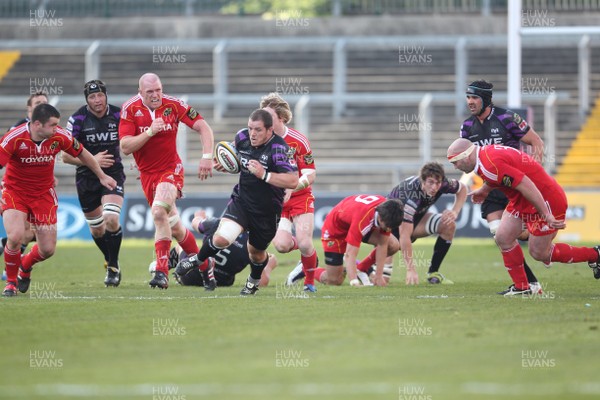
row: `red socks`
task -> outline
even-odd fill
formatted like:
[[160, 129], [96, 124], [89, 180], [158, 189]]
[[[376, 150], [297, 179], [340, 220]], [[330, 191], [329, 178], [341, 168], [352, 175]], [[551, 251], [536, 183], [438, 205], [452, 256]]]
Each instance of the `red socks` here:
[[319, 282], [323, 283], [323, 281], [321, 279], [321, 275], [326, 271], [325, 268], [316, 268], [315, 272], [314, 273], [314, 279]]
[[168, 275], [168, 264], [170, 248], [171, 243], [171, 239], [162, 238], [155, 241], [156, 265], [156, 271], [160, 271]]
[[197, 254], [199, 252], [199, 248], [195, 239], [195, 238], [191, 232], [187, 229], [186, 228], [186, 233], [183, 240], [178, 242], [182, 249], [189, 255]]
[[304, 284], [310, 284], [314, 285], [315, 276], [315, 272], [317, 265], [317, 253], [314, 249], [312, 255], [307, 257], [301, 254], [301, 260], [303, 268], [303, 271], [305, 275]]
[[[45, 258], [40, 255], [38, 246], [39, 245], [35, 244], [29, 253], [22, 257], [21, 262], [22, 270], [26, 271], [31, 269], [33, 265], [39, 262], [44, 260]], [[31, 272], [21, 272], [21, 276], [27, 278], [29, 277]]]
[[588, 262], [595, 262], [598, 258], [598, 252], [594, 248], [584, 247], [576, 247], [563, 243], [554, 243], [551, 255], [551, 262], [571, 263]]
[[524, 267], [524, 256], [521, 247], [516, 243], [510, 250], [501, 250], [505, 266], [517, 289], [522, 290], [527, 289], [529, 285]]
[[357, 270], [367, 273], [373, 264], [375, 264], [376, 258], [376, 251], [372, 250], [367, 257], [364, 258], [357, 266]]
[[6, 273], [7, 277], [7, 282], [12, 282], [16, 284], [17, 280], [18, 269], [21, 264], [21, 254], [19, 249], [13, 251], [6, 247], [5, 246], [4, 256]]

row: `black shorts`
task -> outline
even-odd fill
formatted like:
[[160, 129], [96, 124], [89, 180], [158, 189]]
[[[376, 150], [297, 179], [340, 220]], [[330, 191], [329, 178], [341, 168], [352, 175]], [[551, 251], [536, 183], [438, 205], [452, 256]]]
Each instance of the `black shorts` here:
[[[183, 276], [179, 276], [179, 280], [183, 286], [203, 286], [203, 279], [201, 273], [199, 269], [193, 269]], [[235, 281], [235, 276], [222, 270], [215, 266], [214, 275], [217, 282], [217, 286], [221, 287], [225, 287], [232, 286]]]
[[489, 193], [487, 197], [484, 201], [481, 206], [481, 217], [485, 220], [489, 214], [498, 211], [503, 211], [506, 207], [508, 205], [509, 201], [504, 192], [498, 189], [494, 189]]
[[76, 180], [76, 184], [79, 201], [83, 212], [85, 213], [93, 211], [102, 205], [101, 200], [103, 196], [112, 194], [124, 197], [124, 189], [125, 175], [121, 170], [108, 175], [115, 179], [117, 184], [115, 188], [111, 190], [103, 186], [95, 175], [93, 177], [83, 176], [77, 176]]
[[275, 236], [280, 218], [280, 212], [269, 215], [257, 215], [248, 213], [236, 198], [232, 198], [222, 216], [223, 217], [234, 221], [243, 227], [249, 234], [248, 243], [259, 250], [266, 250]]

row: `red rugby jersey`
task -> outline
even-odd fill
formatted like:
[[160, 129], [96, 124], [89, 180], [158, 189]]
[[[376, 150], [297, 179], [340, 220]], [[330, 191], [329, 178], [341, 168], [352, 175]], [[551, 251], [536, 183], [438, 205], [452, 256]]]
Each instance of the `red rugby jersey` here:
[[54, 168], [56, 156], [61, 150], [76, 158], [83, 150], [81, 144], [64, 129], [58, 126], [54, 135], [40, 143], [35, 143], [31, 138], [28, 122], [11, 129], [2, 139], [0, 146], [0, 165], [7, 168], [3, 180], [4, 187], [10, 190], [20, 190], [29, 195], [35, 196], [46, 192], [54, 186]]
[[[310, 147], [310, 143], [306, 136], [292, 128], [286, 127], [286, 131], [283, 138], [293, 153], [293, 158], [297, 166], [299, 176], [302, 176], [302, 169], [315, 169], [315, 166], [312, 151]], [[301, 190], [292, 193], [292, 197], [296, 197], [312, 193], [312, 186], [309, 186]]]
[[327, 225], [327, 231], [323, 232], [322, 239], [326, 240], [330, 238], [344, 238], [348, 244], [359, 247], [364, 236], [373, 230], [378, 229], [384, 235], [391, 234], [382, 230], [376, 226], [375, 221], [376, 207], [387, 200], [386, 196], [362, 194], [347, 197], [335, 206], [325, 218], [332, 223]]
[[119, 129], [119, 139], [128, 136], [134, 136], [145, 133], [155, 118], [162, 118], [166, 125], [165, 129], [157, 133], [143, 146], [132, 154], [141, 173], [154, 173], [169, 169], [174, 169], [181, 161], [176, 149], [176, 138], [180, 122], [184, 123], [191, 128], [197, 120], [204, 119], [201, 115], [183, 101], [171, 96], [163, 95], [162, 105], [153, 111], [144, 105], [139, 94], [123, 104], [122, 108]]

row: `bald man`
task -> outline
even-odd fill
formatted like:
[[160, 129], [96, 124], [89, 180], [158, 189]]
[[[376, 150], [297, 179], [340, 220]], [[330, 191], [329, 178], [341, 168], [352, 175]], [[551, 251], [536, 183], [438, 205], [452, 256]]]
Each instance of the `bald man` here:
[[500, 145], [478, 147], [468, 140], [462, 138], [454, 141], [448, 149], [447, 158], [457, 169], [467, 173], [473, 171], [484, 180], [482, 187], [470, 193], [473, 203], [481, 204], [493, 189], [499, 189], [506, 194], [509, 200], [496, 233], [495, 240], [501, 251], [506, 268], [514, 283], [504, 296], [539, 294], [531, 289], [523, 266], [524, 260], [523, 252], [517, 240], [525, 224], [530, 235], [529, 244], [530, 255], [548, 267], [554, 262], [569, 263], [587, 262], [596, 279], [600, 279], [600, 246], [590, 247], [576, 247], [563, 243], [552, 243], [558, 230], [566, 228], [565, 217], [568, 204], [564, 190], [544, 169], [540, 164], [527, 154], [514, 148]]
[[[198, 177], [202, 180], [212, 176], [212, 156], [214, 140], [212, 129], [199, 113], [180, 99], [163, 94], [160, 78], [156, 74], [146, 73], [139, 79], [139, 93], [123, 104], [119, 128], [120, 150], [127, 155], [132, 154], [139, 169], [142, 187], [151, 210], [156, 230], [155, 234], [156, 272], [149, 284], [152, 288], [168, 289], [168, 259], [172, 237], [176, 240], [188, 255], [197, 254], [199, 249], [192, 233], [181, 223], [176, 206], [176, 199], [181, 198], [184, 182], [184, 173], [183, 164], [177, 152], [176, 139], [179, 123], [182, 122], [199, 133], [203, 148], [203, 152], [199, 165]], [[214, 280], [212, 270], [206, 268], [204, 277], [205, 283]]]

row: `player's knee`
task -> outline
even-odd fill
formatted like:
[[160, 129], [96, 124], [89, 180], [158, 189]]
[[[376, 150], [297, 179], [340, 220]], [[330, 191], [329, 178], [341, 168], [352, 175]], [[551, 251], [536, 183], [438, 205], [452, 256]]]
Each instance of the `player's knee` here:
[[330, 271], [328, 271], [324, 284], [335, 286], [340, 286], [342, 285], [344, 281], [344, 277], [342, 273], [330, 273]]
[[152, 210], [151, 208], [152, 217], [155, 222], [155, 223], [162, 222], [167, 223], [168, 221], [168, 215], [167, 211], [164, 207], [160, 206], [153, 205]]
[[38, 244], [38, 251], [40, 255], [43, 259], [47, 259], [53, 256], [54, 255], [56, 246], [50, 245], [46, 246], [42, 246]]
[[537, 261], [540, 261], [548, 263], [550, 262], [550, 256], [549, 258], [550, 253], [549, 249], [542, 248], [542, 249], [534, 247], [535, 246], [529, 246], [529, 252], [532, 257]]
[[6, 247], [14, 252], [20, 250], [22, 242], [20, 238], [23, 235], [18, 233], [16, 234], [7, 236], [7, 240]]
[[301, 253], [304, 254], [312, 253], [312, 251], [314, 247], [312, 240], [312, 238], [308, 237], [299, 237], [301, 238], [297, 238], [298, 243], [298, 247]]
[[90, 227], [90, 232], [93, 238], [95, 238], [95, 239], [103, 237], [105, 233], [105, 225], [98, 227]]
[[280, 238], [275, 237], [272, 243], [276, 250], [280, 253], [287, 253], [290, 251], [291, 247], [290, 245], [285, 243], [285, 241], [280, 239]]
[[439, 235], [443, 239], [448, 241], [453, 239], [456, 229], [456, 224], [453, 222], [446, 224], [441, 227]]
[[231, 243], [228, 239], [223, 236], [216, 234], [215, 233], [212, 237], [212, 242], [213, 246], [219, 249], [223, 249], [228, 247], [232, 244]]
[[119, 219], [119, 217], [115, 215], [109, 214], [111, 215], [106, 215], [105, 218], [106, 227], [109, 231], [114, 232], [118, 230], [120, 226]]
[[440, 234], [451, 235], [453, 235], [456, 229], [456, 222], [454, 221], [446, 221], [448, 222], [443, 222], [440, 226]]

